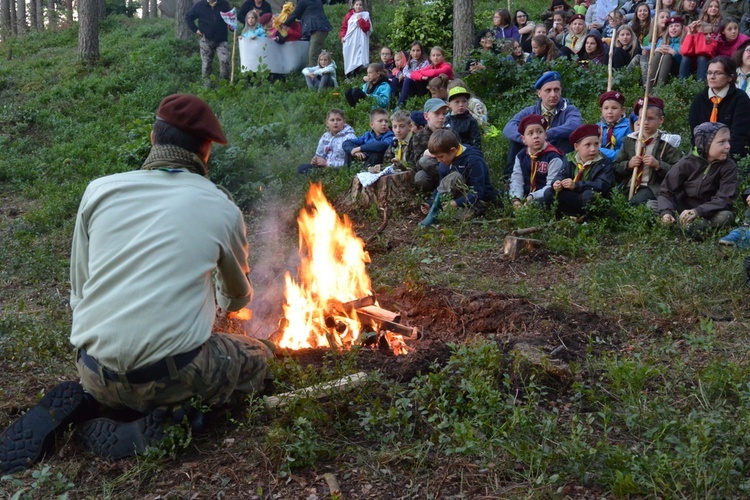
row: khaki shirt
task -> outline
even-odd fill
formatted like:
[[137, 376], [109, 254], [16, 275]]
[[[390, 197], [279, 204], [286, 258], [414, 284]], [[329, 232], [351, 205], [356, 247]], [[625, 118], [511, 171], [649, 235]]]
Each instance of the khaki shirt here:
[[104, 177], [93, 181], [85, 191], [77, 215], [71, 254], [71, 307], [73, 311], [71, 342], [76, 348], [82, 348], [109, 369], [125, 371], [144, 366], [168, 356], [192, 350], [209, 339], [215, 315], [214, 280], [215, 275], [216, 300], [222, 309], [233, 311], [241, 308], [252, 299], [252, 288], [248, 279], [248, 250], [244, 220], [238, 207], [211, 181], [199, 175], [185, 171], [140, 170]]

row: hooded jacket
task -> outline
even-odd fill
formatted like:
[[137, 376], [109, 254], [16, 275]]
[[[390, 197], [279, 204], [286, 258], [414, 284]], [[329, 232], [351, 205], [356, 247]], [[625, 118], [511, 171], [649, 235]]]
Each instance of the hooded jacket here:
[[327, 131], [323, 135], [319, 141], [315, 155], [326, 159], [329, 167], [339, 168], [345, 165], [345, 151], [343, 147], [344, 142], [351, 139], [355, 139], [356, 135], [354, 130], [348, 123], [341, 131], [334, 135]]
[[470, 188], [471, 192], [454, 200], [459, 207], [476, 204], [478, 201], [491, 202], [497, 197], [497, 193], [491, 183], [490, 179], [489, 170], [482, 153], [477, 149], [471, 146], [462, 146], [463, 150], [461, 154], [457, 155], [449, 165], [442, 163], [439, 164], [438, 171], [441, 180], [452, 172], [457, 172], [462, 175], [465, 183]]

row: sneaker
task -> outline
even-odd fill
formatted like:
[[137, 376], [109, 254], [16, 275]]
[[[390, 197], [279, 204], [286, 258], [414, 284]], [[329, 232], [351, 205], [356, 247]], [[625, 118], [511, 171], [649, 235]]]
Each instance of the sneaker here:
[[739, 248], [746, 248], [750, 247], [750, 238], [748, 234], [748, 228], [743, 227], [739, 227], [734, 229], [728, 234], [720, 239], [719, 243], [723, 245], [733, 246], [737, 246]]
[[92, 398], [84, 393], [83, 387], [77, 382], [68, 381], [60, 384], [48, 392], [41, 401], [8, 427], [0, 437], [0, 473], [13, 473], [24, 469], [41, 460], [54, 443], [55, 434], [59, 431], [65, 429], [68, 424], [78, 422], [87, 412]]
[[101, 418], [93, 419], [83, 423], [78, 430], [78, 436], [84, 447], [96, 455], [115, 460], [133, 456], [142, 453], [149, 447], [158, 445], [164, 437], [164, 424], [169, 414], [163, 411], [157, 410], [142, 418], [131, 422], [116, 421], [108, 418]]

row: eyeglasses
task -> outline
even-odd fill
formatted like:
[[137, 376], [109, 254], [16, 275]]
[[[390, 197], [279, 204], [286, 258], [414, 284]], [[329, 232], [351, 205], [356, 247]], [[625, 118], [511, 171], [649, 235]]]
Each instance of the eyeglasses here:
[[718, 71], [709, 71], [705, 74], [709, 77], [713, 77], [714, 76], [718, 77], [727, 75], [727, 73]]
[[750, 46], [749, 46], [745, 48], [744, 51], [746, 53], [750, 53]]

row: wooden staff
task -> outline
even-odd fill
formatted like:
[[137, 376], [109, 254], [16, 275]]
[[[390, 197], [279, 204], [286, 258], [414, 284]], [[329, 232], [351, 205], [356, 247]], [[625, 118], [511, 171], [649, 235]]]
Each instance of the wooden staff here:
[[233, 43], [231, 59], [231, 71], [230, 82], [233, 86], [234, 81], [235, 63], [235, 57], [237, 37], [237, 31], [236, 27], [233, 31]]
[[[507, 10], [510, 12], [508, 13], [512, 13], [511, 8], [510, 0], [507, 0]], [[513, 20], [510, 21], [513, 22]]]
[[[657, 30], [657, 24], [654, 17], [653, 22], [650, 43], [650, 47], [648, 64], [646, 78], [645, 92], [643, 100], [643, 105], [639, 119], [639, 129], [635, 152], [636, 156], [641, 156], [643, 152], [644, 136], [644, 126], [646, 118], [646, 114], [651, 83], [649, 76], [652, 68], [656, 34]], [[635, 167], [632, 172], [628, 200], [632, 199], [637, 188], [635, 184], [637, 179], [640, 167]], [[658, 13], [661, 7], [661, 0], [656, 0], [655, 12]]]
[[608, 79], [607, 90], [608, 92], [612, 90], [613, 70], [613, 57], [615, 42], [616, 37], [614, 31], [612, 36], [610, 42], [608, 65]]

